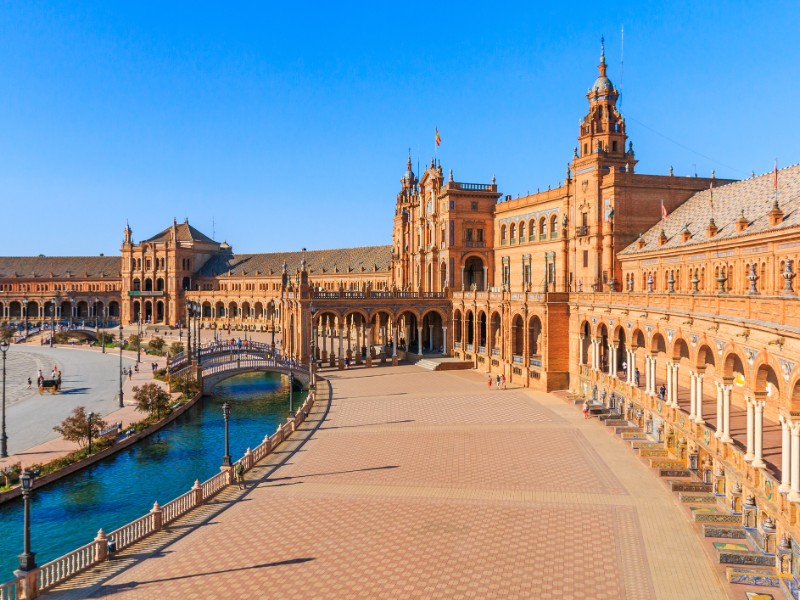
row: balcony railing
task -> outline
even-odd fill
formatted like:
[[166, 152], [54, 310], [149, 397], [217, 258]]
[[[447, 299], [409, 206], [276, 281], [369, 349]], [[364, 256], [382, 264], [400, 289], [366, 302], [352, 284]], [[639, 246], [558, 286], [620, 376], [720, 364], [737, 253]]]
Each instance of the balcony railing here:
[[493, 348], [490, 355], [499, 357], [500, 355], [500, 349], [498, 348]]
[[543, 365], [541, 356], [533, 356], [535, 357], [531, 357], [529, 361], [530, 367], [542, 368]]
[[464, 246], [468, 248], [482, 248], [486, 245], [485, 241], [481, 240], [476, 241], [474, 240], [468, 240], [470, 241], [465, 241]]
[[127, 292], [129, 297], [159, 297], [164, 296], [164, 291], [149, 291], [135, 290], [131, 290]]
[[482, 354], [486, 354], [486, 348], [485, 344], [484, 346], [479, 345], [478, 348], [478, 352]]
[[581, 237], [588, 236], [589, 234], [589, 226], [587, 225], [579, 225], [581, 226], [576, 226], [576, 236]]
[[463, 344], [459, 341], [455, 341], [457, 342], [454, 342], [454, 348], [457, 349], [461, 349], [462, 345]]
[[513, 364], [523, 364], [523, 356], [521, 355], [512, 355], [512, 358]]
[[467, 344], [466, 350], [469, 352], [473, 352], [474, 350], [474, 344]]

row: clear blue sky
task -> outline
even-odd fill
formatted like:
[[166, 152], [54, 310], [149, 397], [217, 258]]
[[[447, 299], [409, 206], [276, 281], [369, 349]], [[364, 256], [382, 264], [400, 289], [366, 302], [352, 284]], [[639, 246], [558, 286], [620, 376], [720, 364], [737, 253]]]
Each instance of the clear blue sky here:
[[620, 26], [626, 28], [622, 106], [642, 173], [708, 174], [738, 178], [771, 170], [775, 156], [782, 167], [800, 161], [797, 109], [800, 104], [800, 5], [796, 2], [671, 2], [511, 3], [396, 2], [152, 3], [5, 2], [0, 7], [0, 203], [4, 225], [0, 240], [0, 255], [49, 255], [118, 254], [126, 218], [139, 241], [184, 218], [208, 234], [231, 243], [237, 253], [390, 243], [394, 201], [410, 146], [415, 164], [430, 162], [436, 125], [443, 139], [438, 158], [462, 182], [488, 182], [495, 174], [501, 191], [514, 196], [555, 184], [562, 178], [576, 142], [578, 120], [586, 111], [585, 92], [596, 77], [600, 35], [605, 34], [610, 79], [620, 85]]

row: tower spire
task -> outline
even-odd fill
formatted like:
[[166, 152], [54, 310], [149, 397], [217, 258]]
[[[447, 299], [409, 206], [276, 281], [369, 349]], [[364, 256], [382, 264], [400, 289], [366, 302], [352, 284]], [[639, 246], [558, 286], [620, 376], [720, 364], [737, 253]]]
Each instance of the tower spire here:
[[605, 58], [604, 43], [604, 36], [601, 36], [601, 48], [600, 63], [598, 66], [600, 77], [606, 77], [606, 69], [607, 67]]

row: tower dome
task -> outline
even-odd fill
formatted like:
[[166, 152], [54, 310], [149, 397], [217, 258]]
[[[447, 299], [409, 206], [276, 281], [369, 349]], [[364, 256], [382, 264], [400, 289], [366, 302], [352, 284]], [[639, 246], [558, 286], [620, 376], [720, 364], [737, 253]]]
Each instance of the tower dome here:
[[416, 184], [417, 180], [412, 168], [411, 162], [410, 151], [409, 152], [407, 164], [407, 169], [405, 173], [401, 179], [401, 183], [404, 188], [409, 188]]
[[604, 41], [601, 37], [601, 49], [600, 64], [598, 65], [599, 75], [590, 89], [590, 94], [607, 94], [615, 92], [615, 87], [606, 74], [607, 66], [604, 51]]

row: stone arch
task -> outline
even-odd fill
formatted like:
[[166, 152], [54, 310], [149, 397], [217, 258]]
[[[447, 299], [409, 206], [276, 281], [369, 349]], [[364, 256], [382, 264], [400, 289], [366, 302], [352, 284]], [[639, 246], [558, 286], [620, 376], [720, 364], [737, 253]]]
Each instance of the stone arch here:
[[529, 354], [531, 357], [536, 356], [541, 356], [542, 352], [541, 340], [542, 332], [542, 321], [538, 315], [534, 315], [529, 318], [528, 333], [529, 338], [528, 341]]
[[517, 227], [516, 223], [512, 222], [509, 227], [509, 231], [510, 243], [512, 243], [516, 242]]
[[707, 344], [703, 343], [697, 351], [695, 363], [696, 368], [701, 369], [707, 366], [712, 366], [716, 367], [716, 363], [715, 354], [712, 348]]
[[631, 339], [630, 343], [631, 345], [631, 349], [635, 350], [639, 348], [644, 348], [646, 345], [646, 338], [643, 331], [637, 327], [631, 335]]
[[464, 288], [470, 290], [474, 284], [476, 291], [484, 291], [486, 283], [484, 278], [485, 268], [485, 263], [483, 257], [476, 255], [471, 255], [464, 258], [463, 266]]
[[675, 361], [679, 361], [683, 358], [689, 360], [691, 355], [687, 342], [683, 338], [679, 337], [674, 340], [672, 347], [671, 356]]
[[237, 318], [239, 315], [239, 309], [237, 301], [230, 301], [228, 305], [228, 316], [231, 318]]
[[659, 332], [657, 332], [652, 335], [650, 342], [649, 348], [652, 353], [667, 353], [666, 342], [663, 335]]
[[485, 310], [480, 309], [477, 314], [477, 334], [476, 345], [484, 347], [486, 346], [487, 332], [487, 316]]
[[466, 313], [465, 326], [466, 343], [470, 345], [474, 344], [475, 336], [475, 317], [474, 313], [472, 309], [468, 309]]
[[462, 343], [462, 328], [463, 322], [462, 313], [460, 309], [456, 309], [453, 314], [453, 330], [454, 342], [458, 343]]
[[264, 316], [264, 308], [262, 302], [258, 301], [254, 303], [254, 311], [255, 315], [254, 315], [256, 319], [262, 319]]
[[525, 335], [523, 318], [520, 314], [516, 314], [512, 317], [511, 326], [511, 334], [512, 354], [516, 356], [522, 356], [524, 352], [524, 333]]
[[519, 240], [520, 242], [524, 242], [526, 238], [525, 239], [526, 233], [526, 223], [524, 219], [520, 221], [519, 226]]
[[214, 308], [215, 308], [215, 316], [216, 318], [220, 318], [224, 317], [226, 313], [226, 309], [224, 303], [221, 301], [217, 301]]
[[581, 324], [579, 329], [580, 333], [580, 357], [579, 355], [580, 364], [588, 364], [589, 360], [589, 353], [591, 333], [591, 326], [588, 321], [584, 320]]
[[417, 325], [420, 321], [419, 315], [417, 311], [410, 308], [406, 308], [398, 311], [395, 321], [398, 325], [400, 329], [398, 333], [398, 343], [408, 351], [419, 343]]
[[609, 333], [607, 324], [601, 321], [597, 326], [596, 337], [600, 339], [600, 369], [606, 372], [608, 368], [609, 348]]
[[796, 377], [794, 383], [791, 387], [791, 395], [789, 399], [789, 410], [794, 414], [800, 413], [800, 377]]
[[746, 361], [740, 356], [736, 350], [731, 350], [727, 352], [722, 361], [722, 375], [726, 378], [733, 378], [735, 373], [741, 373], [744, 379], [743, 383], [747, 384], [747, 372], [745, 367]]
[[490, 337], [492, 341], [492, 353], [495, 354], [500, 355], [502, 347], [502, 318], [500, 312], [496, 311], [492, 312], [490, 319]]
[[241, 314], [242, 318], [247, 319], [249, 319], [251, 315], [251, 306], [249, 302], [247, 301], [243, 301], [241, 307]]
[[423, 346], [430, 352], [439, 352], [446, 353], [445, 342], [445, 334], [443, 328], [446, 323], [446, 316], [438, 310], [431, 309], [424, 312], [421, 319], [423, 336]]
[[[754, 375], [752, 383], [752, 391], [756, 393], [767, 393], [769, 397], [776, 400], [782, 396], [782, 392], [780, 380], [778, 373], [780, 373], [780, 368], [775, 369], [766, 356], [761, 361], [754, 366], [753, 371]], [[774, 390], [771, 394], [768, 388], [771, 386]]]
[[211, 309], [212, 311], [211, 303], [208, 301], [204, 301], [202, 304], [201, 308], [201, 312], [202, 318], [207, 318], [205, 319], [211, 318]]

